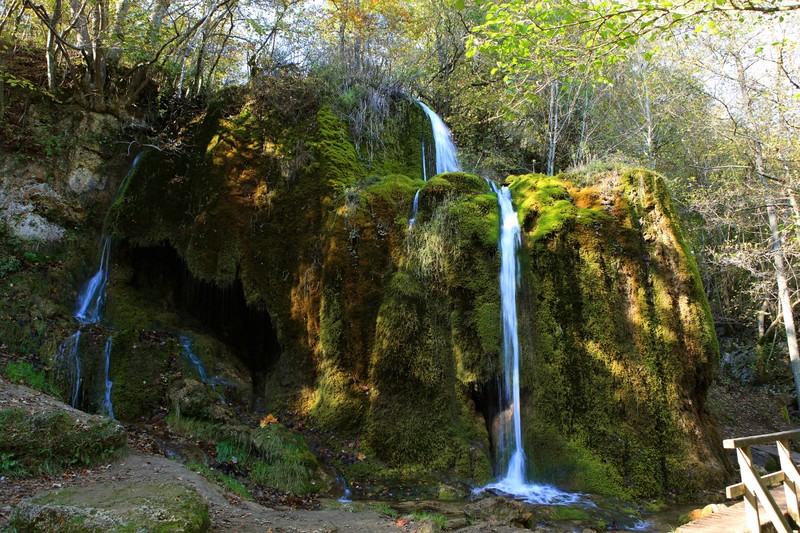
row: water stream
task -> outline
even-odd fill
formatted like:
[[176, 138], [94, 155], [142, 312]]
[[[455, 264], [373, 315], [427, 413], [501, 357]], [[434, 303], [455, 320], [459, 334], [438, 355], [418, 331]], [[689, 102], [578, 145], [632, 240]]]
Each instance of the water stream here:
[[104, 350], [105, 370], [104, 378], [105, 386], [105, 391], [102, 409], [102, 413], [114, 420], [114, 415], [113, 406], [111, 400], [111, 391], [113, 386], [113, 382], [109, 378], [110, 359], [113, 341], [113, 336], [109, 336], [107, 339]]
[[192, 340], [184, 334], [178, 337], [182, 347], [182, 353], [185, 359], [190, 362], [197, 372], [202, 382], [211, 386], [221, 400], [223, 404], [228, 405], [224, 398], [216, 388], [217, 385], [230, 386], [236, 385], [217, 376], [209, 376], [203, 363], [195, 353], [192, 348]]
[[[77, 407], [80, 393], [81, 377], [81, 363], [79, 349], [79, 340], [83, 326], [99, 323], [102, 319], [105, 302], [105, 289], [108, 279], [112, 239], [103, 231], [100, 242], [100, 259], [98, 267], [94, 274], [83, 286], [76, 299], [76, 310], [74, 315], [79, 323], [78, 330], [61, 344], [54, 361], [59, 365], [66, 365], [66, 370], [70, 385], [70, 403], [73, 407]], [[105, 390], [101, 411], [109, 417], [114, 418], [111, 400], [111, 388], [113, 384], [109, 379], [109, 372], [112, 343], [113, 338], [109, 337], [104, 348], [105, 370]], [[134, 172], [143, 154], [141, 152], [135, 156], [130, 168], [119, 184], [117, 191], [118, 196], [125, 184]]]
[[484, 488], [501, 492], [532, 503], [573, 503], [579, 500], [578, 495], [567, 493], [548, 485], [533, 484], [526, 482], [526, 457], [524, 452], [521, 417], [520, 372], [520, 352], [519, 345], [516, 295], [519, 283], [519, 262], [517, 258], [517, 251], [521, 241], [521, 233], [518, 216], [513, 207], [510, 188], [504, 186], [499, 188], [490, 181], [490, 186], [497, 196], [501, 223], [499, 245], [501, 256], [500, 283], [503, 334], [504, 376], [500, 409], [502, 413], [510, 411], [512, 423], [508, 425], [508, 417], [501, 417], [500, 434], [497, 439], [498, 457], [507, 457], [510, 450], [505, 477], [497, 482]]

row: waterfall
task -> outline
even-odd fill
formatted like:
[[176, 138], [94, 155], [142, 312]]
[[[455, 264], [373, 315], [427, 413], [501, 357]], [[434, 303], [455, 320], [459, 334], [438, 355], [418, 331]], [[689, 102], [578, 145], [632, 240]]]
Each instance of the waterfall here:
[[109, 336], [107, 339], [104, 350], [105, 370], [104, 378], [105, 386], [105, 391], [102, 412], [112, 419], [115, 419], [111, 398], [111, 390], [113, 386], [113, 382], [109, 378], [110, 358], [113, 340], [113, 336]]
[[[521, 241], [521, 231], [517, 215], [513, 207], [510, 189], [506, 187], [498, 188], [493, 182], [486, 180], [497, 197], [501, 223], [500, 230], [499, 248], [501, 256], [500, 283], [503, 335], [504, 375], [500, 401], [500, 412], [510, 412], [511, 424], [506, 417], [501, 417], [501, 426], [496, 445], [499, 460], [507, 461], [505, 477], [496, 483], [491, 484], [476, 491], [493, 490], [533, 503], [571, 503], [578, 500], [578, 495], [563, 492], [551, 486], [527, 483], [521, 418], [520, 363], [516, 294], [519, 283], [519, 266], [517, 251]], [[437, 173], [461, 171], [450, 131], [439, 116], [423, 103], [417, 101], [431, 121], [435, 145]], [[416, 214], [417, 197], [414, 199], [414, 218]]]
[[542, 504], [571, 503], [576, 502], [579, 496], [563, 492], [551, 486], [527, 483], [525, 477], [525, 467], [526, 459], [524, 450], [521, 419], [520, 371], [520, 350], [519, 345], [516, 295], [519, 284], [519, 262], [517, 258], [517, 251], [521, 242], [521, 231], [517, 214], [513, 207], [510, 188], [504, 186], [499, 188], [492, 182], [488, 182], [497, 196], [500, 219], [500, 229], [499, 248], [501, 256], [500, 284], [503, 337], [504, 378], [501, 393], [500, 411], [511, 413], [511, 425], [506, 417], [500, 417], [500, 433], [497, 437], [497, 446], [498, 455], [505, 459], [509, 449], [512, 455], [508, 461], [505, 477], [496, 483], [489, 485], [481, 490], [492, 489], [534, 503]]
[[501, 411], [511, 409], [513, 424], [513, 443], [511, 439], [511, 428], [501, 427], [502, 438], [498, 447], [503, 453], [507, 449], [513, 449], [506, 478], [518, 484], [524, 484], [525, 456], [522, 441], [521, 419], [520, 412], [519, 361], [519, 343], [518, 338], [516, 296], [519, 278], [519, 264], [517, 258], [517, 250], [520, 244], [520, 228], [517, 215], [513, 208], [510, 191], [507, 187], [498, 188], [494, 183], [490, 182], [490, 186], [497, 196], [501, 223], [499, 245], [501, 256], [500, 285], [503, 333], [504, 375], [504, 386], [501, 392]]
[[456, 153], [456, 148], [453, 142], [450, 130], [439, 116], [421, 101], [417, 101], [428, 117], [431, 123], [434, 138], [436, 161], [436, 174], [440, 174], [446, 172], [457, 172], [462, 171]]
[[[451, 132], [442, 119], [425, 104], [417, 99], [417, 102], [430, 120], [433, 134], [435, 149], [435, 156], [436, 174], [440, 174], [446, 172], [457, 172], [462, 171], [456, 153], [456, 148], [452, 140]], [[409, 222], [409, 229], [413, 227], [418, 211], [418, 204], [420, 189], [418, 189], [414, 198], [412, 216]], [[427, 170], [424, 137], [422, 143], [422, 159], [423, 179], [427, 182]]]
[[105, 296], [105, 288], [108, 277], [109, 260], [110, 252], [111, 238], [104, 234], [101, 239], [101, 252], [100, 263], [98, 269], [93, 276], [89, 279], [84, 288], [79, 294], [77, 300], [77, 308], [75, 316], [82, 325], [98, 323], [101, 318]]
[[[76, 310], [74, 316], [80, 324], [78, 330], [60, 345], [55, 361], [62, 365], [67, 365], [67, 375], [74, 390], [70, 400], [72, 406], [77, 407], [81, 379], [80, 372], [81, 364], [79, 350], [79, 342], [82, 326], [100, 323], [102, 318], [105, 301], [105, 289], [108, 279], [109, 266], [112, 240], [104, 231], [101, 237], [100, 252], [100, 259], [97, 271], [84, 285], [76, 299]], [[114, 418], [111, 402], [111, 388], [113, 384], [109, 379], [110, 358], [113, 338], [109, 337], [106, 343], [104, 351], [105, 365], [105, 390], [102, 411], [110, 417]], [[133, 174], [144, 152], [140, 152], [135, 157], [130, 168], [118, 186], [117, 195], [121, 192], [125, 184]]]

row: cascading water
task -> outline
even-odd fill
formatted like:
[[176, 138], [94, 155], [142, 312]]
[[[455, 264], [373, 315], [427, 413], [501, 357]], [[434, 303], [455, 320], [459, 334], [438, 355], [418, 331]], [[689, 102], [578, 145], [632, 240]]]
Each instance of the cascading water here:
[[446, 172], [458, 172], [462, 170], [456, 154], [456, 148], [453, 142], [450, 130], [440, 117], [425, 104], [418, 100], [419, 104], [425, 112], [431, 122], [434, 139], [436, 162], [436, 174], [440, 174]]
[[[80, 325], [77, 331], [61, 344], [55, 359], [56, 363], [67, 366], [67, 376], [71, 385], [71, 395], [70, 402], [73, 407], [77, 407], [80, 390], [81, 374], [80, 376], [81, 364], [79, 350], [79, 341], [82, 327], [101, 322], [105, 301], [105, 289], [108, 279], [109, 266], [111, 247], [111, 238], [104, 233], [101, 237], [100, 256], [99, 266], [95, 273], [86, 283], [76, 298], [76, 308], [75, 317]], [[109, 336], [104, 350], [105, 366], [105, 390], [102, 411], [110, 417], [114, 418], [111, 400], [111, 388], [113, 384], [109, 379], [109, 371], [112, 340]], [[134, 159], [129, 170], [121, 181], [117, 191], [118, 195], [137, 167], [143, 152], [139, 152]]]
[[105, 391], [102, 410], [103, 414], [114, 420], [113, 406], [111, 400], [111, 391], [113, 386], [113, 382], [109, 378], [110, 358], [113, 341], [113, 336], [108, 336], [104, 350], [105, 370], [104, 378], [105, 386]]
[[[430, 120], [434, 139], [436, 174], [440, 174], [444, 172], [457, 172], [462, 171], [456, 153], [456, 148], [452, 140], [451, 132], [442, 119], [425, 104], [417, 99], [417, 102]], [[420, 190], [418, 188], [413, 201], [413, 210], [411, 219], [409, 221], [409, 230], [413, 225], [417, 215]], [[423, 179], [427, 182], [427, 170], [425, 148], [425, 144], [423, 139], [422, 146], [422, 157]]]
[[79, 394], [81, 378], [81, 368], [78, 347], [80, 339], [81, 330], [80, 329], [61, 343], [54, 361], [58, 366], [66, 365], [67, 379], [71, 385], [69, 393], [70, 393], [69, 402], [72, 407], [76, 407]]
[[101, 254], [100, 263], [98, 269], [95, 273], [89, 280], [84, 288], [79, 294], [77, 300], [77, 309], [74, 317], [83, 325], [97, 323], [100, 321], [105, 298], [105, 288], [108, 277], [111, 238], [103, 234], [101, 241]]

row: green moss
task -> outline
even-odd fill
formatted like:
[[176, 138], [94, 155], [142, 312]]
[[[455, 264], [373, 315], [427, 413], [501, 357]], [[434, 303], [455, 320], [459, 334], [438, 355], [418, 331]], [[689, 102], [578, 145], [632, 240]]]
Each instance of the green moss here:
[[559, 521], [582, 521], [590, 519], [590, 514], [583, 509], [565, 506], [557, 506], [553, 515], [552, 516], [552, 520]]
[[21, 383], [40, 391], [52, 394], [55, 392], [50, 384], [44, 371], [35, 367], [34, 365], [27, 361], [22, 360], [20, 361], [9, 361], [4, 367], [2, 372], [5, 378], [16, 383]]
[[[619, 496], [658, 497], [670, 492], [683, 496], [700, 488], [684, 474], [689, 468], [706, 482], [719, 483], [724, 469], [715, 453], [715, 430], [697, 404], [697, 393], [704, 397], [705, 386], [684, 379], [688, 368], [696, 380], [712, 368], [704, 351], [714, 353], [713, 328], [702, 292], [697, 289], [680, 235], [674, 231], [675, 223], [665, 188], [652, 174], [635, 173], [609, 180], [618, 184], [614, 190], [577, 190], [558, 179], [530, 176], [513, 178], [511, 185], [530, 247], [525, 262], [523, 293], [530, 290], [535, 306], [522, 311], [522, 322], [530, 322], [533, 334], [523, 340], [523, 387], [529, 399], [523, 414], [527, 446], [538, 451], [532, 462], [532, 475], [582, 490]], [[698, 431], [687, 429], [685, 420], [694, 420]], [[696, 462], [698, 456], [706, 457], [706, 465]]]
[[113, 340], [109, 372], [109, 377], [114, 384], [111, 397], [115, 415], [119, 420], [132, 420], [149, 416], [159, 407], [167, 404], [166, 395], [171, 373], [175, 368], [180, 349], [175, 337], [151, 332], [126, 330], [114, 335]]

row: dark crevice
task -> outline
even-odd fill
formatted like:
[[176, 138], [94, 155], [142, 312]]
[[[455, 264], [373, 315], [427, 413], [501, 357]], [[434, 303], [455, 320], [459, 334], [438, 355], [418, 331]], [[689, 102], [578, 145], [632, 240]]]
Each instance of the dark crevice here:
[[207, 331], [232, 348], [237, 355], [250, 371], [253, 386], [254, 410], [263, 405], [264, 388], [267, 372], [277, 363], [282, 351], [275, 328], [268, 311], [247, 305], [242, 284], [238, 276], [233, 283], [224, 287], [196, 278], [171, 246], [158, 246], [127, 249], [133, 273], [130, 284], [134, 287], [160, 290], [168, 304], [173, 305], [185, 324], [193, 328]]

